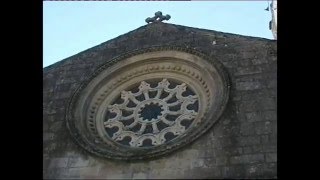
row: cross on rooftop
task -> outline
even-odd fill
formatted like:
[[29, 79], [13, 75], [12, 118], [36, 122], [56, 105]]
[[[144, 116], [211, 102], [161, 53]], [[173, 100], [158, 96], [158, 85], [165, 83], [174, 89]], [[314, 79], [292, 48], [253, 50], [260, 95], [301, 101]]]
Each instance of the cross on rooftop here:
[[149, 23], [158, 22], [162, 22], [164, 20], [168, 20], [172, 17], [171, 16], [167, 14], [168, 15], [163, 16], [161, 11], [157, 11], [159, 12], [156, 12], [154, 17], [149, 17], [145, 20], [149, 25]]

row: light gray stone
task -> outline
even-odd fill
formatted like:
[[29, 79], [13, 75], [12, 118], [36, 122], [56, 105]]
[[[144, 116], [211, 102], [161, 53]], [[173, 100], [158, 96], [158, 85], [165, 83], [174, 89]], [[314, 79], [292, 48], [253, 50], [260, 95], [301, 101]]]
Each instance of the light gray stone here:
[[67, 167], [68, 163], [68, 158], [52, 158], [50, 161], [49, 169], [54, 168], [60, 168], [64, 167], [63, 168]]

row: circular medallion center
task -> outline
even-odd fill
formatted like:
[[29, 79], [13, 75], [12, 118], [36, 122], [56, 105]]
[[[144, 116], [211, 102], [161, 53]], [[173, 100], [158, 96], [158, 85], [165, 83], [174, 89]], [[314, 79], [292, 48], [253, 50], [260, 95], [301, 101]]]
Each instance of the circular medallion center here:
[[149, 105], [150, 104], [146, 104], [144, 108], [141, 109], [139, 113], [141, 115], [139, 116], [143, 118], [143, 120], [147, 121], [151, 121], [153, 119], [158, 119], [158, 118], [162, 113], [161, 105], [152, 103]]

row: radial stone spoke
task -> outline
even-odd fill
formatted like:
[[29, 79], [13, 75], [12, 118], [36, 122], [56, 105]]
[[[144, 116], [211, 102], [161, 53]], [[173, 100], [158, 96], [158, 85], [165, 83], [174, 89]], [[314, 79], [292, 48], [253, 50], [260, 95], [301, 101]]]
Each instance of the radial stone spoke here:
[[170, 104], [167, 104], [167, 106], [172, 107], [170, 106], [175, 106], [181, 103], [179, 100]]
[[161, 95], [163, 90], [162, 89], [158, 89], [157, 94], [155, 97], [155, 99], [159, 99]]
[[149, 96], [148, 91], [144, 91], [146, 92], [143, 92], [145, 99], [145, 100], [149, 99]]
[[145, 131], [146, 125], [146, 123], [142, 123], [141, 126], [140, 131], [139, 129], [138, 133], [141, 134]]
[[134, 117], [134, 115], [132, 114], [126, 117], [124, 117], [122, 116], [120, 120], [128, 120]]
[[181, 113], [180, 109], [179, 111], [168, 111], [167, 114], [172, 115], [177, 115], [181, 114]]
[[152, 123], [153, 133], [158, 133], [159, 132], [156, 122], [154, 122]]
[[132, 96], [131, 95], [130, 100], [132, 100], [132, 102], [133, 102], [137, 105], [141, 103], [141, 102], [136, 99], [136, 98]]
[[172, 96], [176, 93], [174, 92], [170, 92], [170, 94], [162, 100], [166, 102], [168, 101], [168, 100], [172, 98]]
[[134, 122], [127, 126], [125, 127], [128, 128], [132, 128], [137, 125], [138, 121], [135, 119], [134, 118]]

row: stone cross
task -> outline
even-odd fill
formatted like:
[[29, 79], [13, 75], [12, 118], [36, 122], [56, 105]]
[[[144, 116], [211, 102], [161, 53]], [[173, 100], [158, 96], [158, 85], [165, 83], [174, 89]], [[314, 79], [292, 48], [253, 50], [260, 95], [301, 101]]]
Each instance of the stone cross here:
[[149, 25], [149, 23], [158, 22], [162, 22], [164, 20], [168, 20], [172, 17], [171, 16], [167, 14], [168, 15], [163, 16], [161, 11], [157, 11], [159, 12], [156, 12], [154, 17], [149, 17], [145, 20]]

